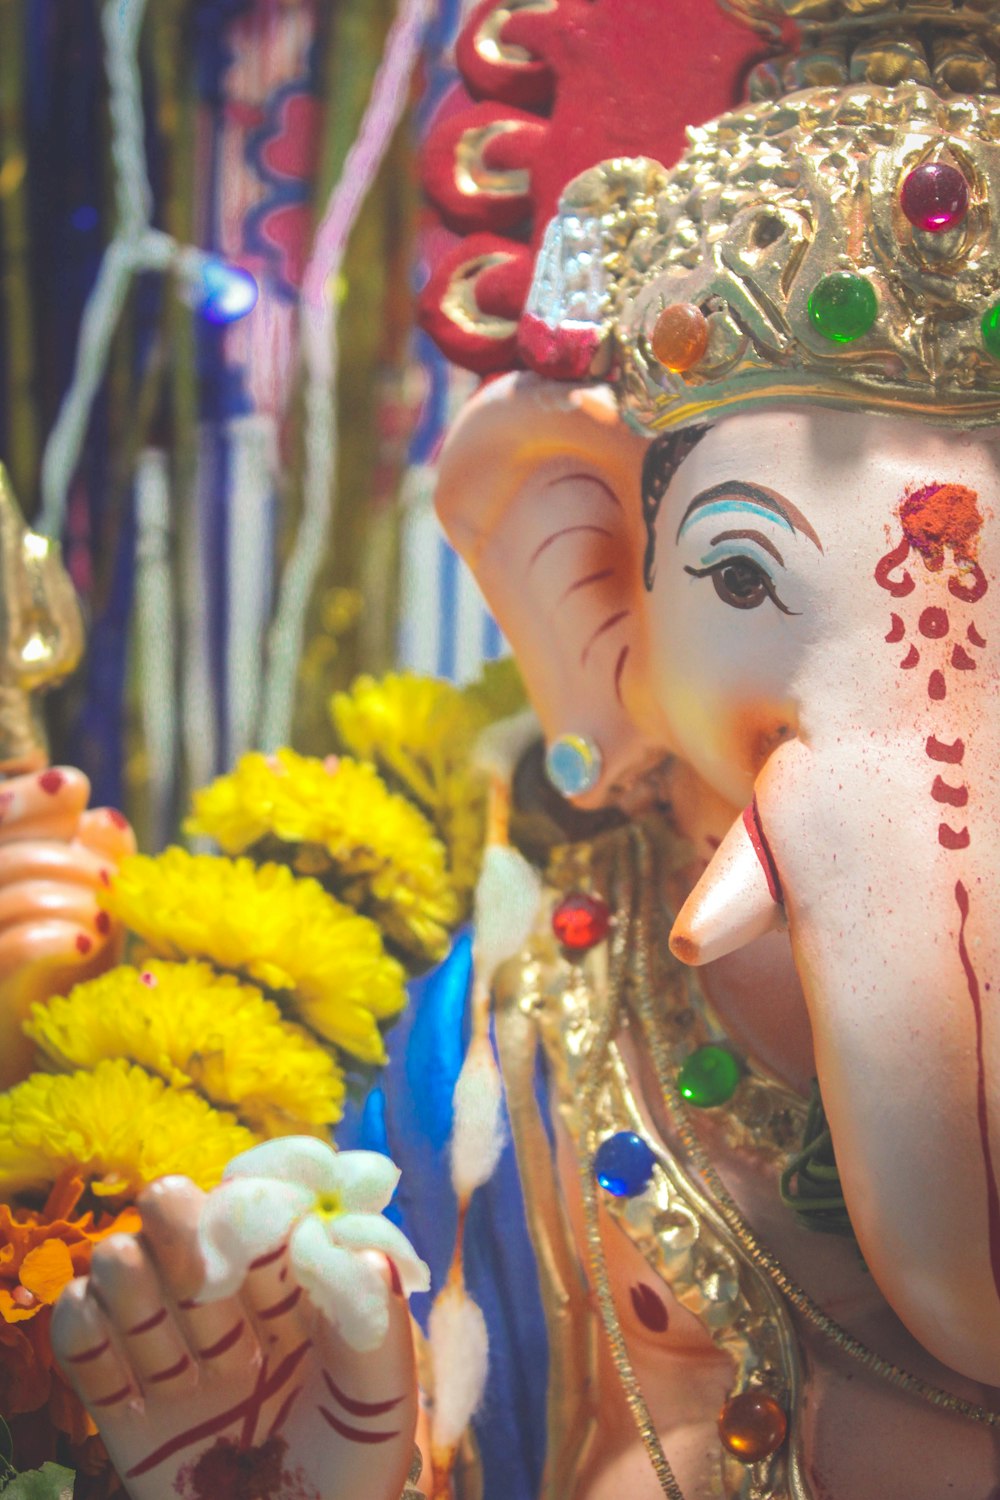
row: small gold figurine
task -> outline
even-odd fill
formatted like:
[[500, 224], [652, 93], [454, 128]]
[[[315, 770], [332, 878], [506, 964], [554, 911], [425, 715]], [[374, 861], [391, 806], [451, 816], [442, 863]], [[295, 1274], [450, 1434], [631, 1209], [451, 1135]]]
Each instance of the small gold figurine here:
[[8, 774], [35, 769], [47, 762], [47, 742], [40, 709], [40, 695], [70, 674], [80, 662], [84, 643], [83, 620], [73, 585], [63, 565], [59, 543], [28, 529], [4, 468], [0, 465], [0, 730], [0, 772]]

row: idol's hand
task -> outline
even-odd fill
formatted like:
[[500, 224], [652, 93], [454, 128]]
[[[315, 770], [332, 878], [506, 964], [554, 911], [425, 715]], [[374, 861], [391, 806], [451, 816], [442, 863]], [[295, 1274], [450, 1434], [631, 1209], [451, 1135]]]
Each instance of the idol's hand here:
[[109, 809], [86, 810], [91, 788], [84, 773], [70, 768], [51, 768], [0, 782], [0, 1088], [8, 1087], [31, 1070], [33, 1047], [20, 1030], [32, 1003], [67, 991], [73, 984], [104, 971], [121, 957], [122, 931], [98, 905], [98, 891], [109, 881], [119, 861], [135, 847], [132, 831], [121, 814]]
[[378, 1251], [361, 1252], [367, 1273], [374, 1269], [388, 1291], [388, 1326], [380, 1345], [370, 1352], [358, 1353], [295, 1282], [287, 1241], [253, 1261], [234, 1296], [203, 1304], [193, 1297], [204, 1273], [196, 1228], [206, 1197], [184, 1178], [164, 1178], [140, 1199], [143, 1236], [114, 1236], [95, 1250], [90, 1278], [71, 1283], [56, 1305], [51, 1333], [57, 1359], [95, 1421], [132, 1500], [218, 1500], [246, 1492], [276, 1500], [399, 1500], [410, 1468], [417, 1411], [417, 1394], [408, 1306], [392, 1263]]

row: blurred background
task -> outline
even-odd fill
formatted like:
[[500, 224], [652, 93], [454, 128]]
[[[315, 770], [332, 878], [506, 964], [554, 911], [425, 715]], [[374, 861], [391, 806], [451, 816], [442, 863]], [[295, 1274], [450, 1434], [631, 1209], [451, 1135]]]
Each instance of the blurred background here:
[[421, 204], [415, 157], [431, 123], [456, 105], [453, 42], [463, 16], [460, 0], [12, 0], [0, 0], [0, 451], [29, 522], [64, 541], [65, 558], [88, 612], [90, 643], [83, 669], [51, 703], [53, 757], [80, 765], [93, 780], [95, 801], [125, 807], [148, 850], [174, 837], [190, 790], [229, 767], [243, 749], [289, 743], [322, 754], [329, 745], [327, 700], [358, 673], [402, 665], [465, 681], [503, 648], [497, 630], [434, 524], [429, 505], [431, 462], [447, 419], [471, 387], [413, 326], [413, 299], [443, 234]]

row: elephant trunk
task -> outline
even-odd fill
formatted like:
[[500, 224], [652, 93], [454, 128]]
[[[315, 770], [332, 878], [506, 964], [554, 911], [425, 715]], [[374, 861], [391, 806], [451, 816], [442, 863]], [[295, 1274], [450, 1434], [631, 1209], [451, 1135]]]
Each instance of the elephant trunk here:
[[1000, 842], [1000, 784], [989, 768], [989, 745], [977, 763], [974, 744], [922, 735], [905, 743], [871, 733], [831, 737], [829, 746], [792, 741], [772, 755], [757, 780], [754, 802], [728, 835], [678, 918], [670, 945], [687, 962], [707, 962], [786, 919], [813, 1031], [816, 1067], [850, 1215], [865, 1261], [890, 1304], [920, 1342], [946, 1364], [979, 1381], [1000, 1385], [1000, 970], [1000, 886], [995, 877], [995, 852]]

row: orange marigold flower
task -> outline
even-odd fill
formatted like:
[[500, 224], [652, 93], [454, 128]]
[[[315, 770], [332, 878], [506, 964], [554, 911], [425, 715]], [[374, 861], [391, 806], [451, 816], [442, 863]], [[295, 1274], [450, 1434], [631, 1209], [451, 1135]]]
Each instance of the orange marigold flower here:
[[68, 1281], [88, 1271], [94, 1244], [116, 1232], [137, 1232], [141, 1226], [139, 1213], [131, 1207], [115, 1215], [103, 1214], [98, 1221], [90, 1211], [73, 1217], [85, 1187], [82, 1177], [67, 1171], [55, 1184], [41, 1212], [0, 1204], [0, 1410], [10, 1415], [34, 1411], [49, 1402], [57, 1427], [79, 1442], [94, 1430], [80, 1405], [54, 1371], [49, 1335], [51, 1308]]

